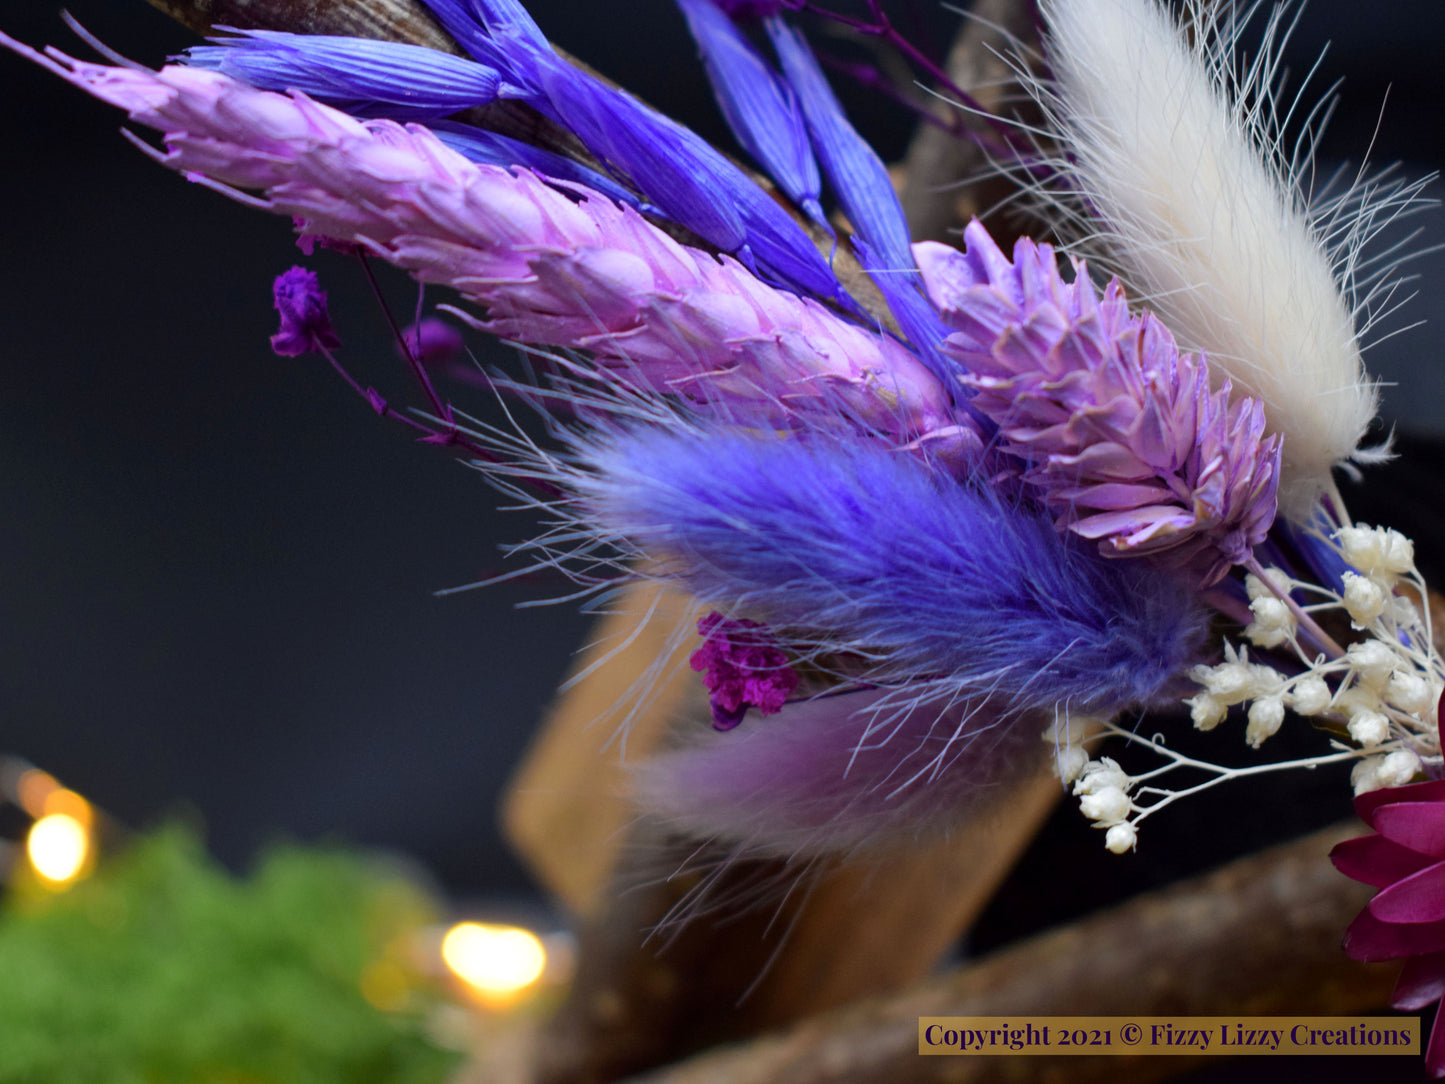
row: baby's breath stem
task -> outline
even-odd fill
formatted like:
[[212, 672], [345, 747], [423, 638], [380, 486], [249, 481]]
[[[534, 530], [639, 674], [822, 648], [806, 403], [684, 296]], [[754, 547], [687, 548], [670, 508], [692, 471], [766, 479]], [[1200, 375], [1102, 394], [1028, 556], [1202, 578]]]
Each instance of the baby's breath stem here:
[[1260, 580], [1293, 614], [1302, 630], [1315, 640], [1317, 645], [1324, 650], [1333, 658], [1343, 657], [1345, 653], [1343, 648], [1327, 633], [1318, 624], [1291, 596], [1288, 590], [1282, 590], [1272, 577], [1260, 564], [1252, 552], [1243, 565], [1246, 570]]

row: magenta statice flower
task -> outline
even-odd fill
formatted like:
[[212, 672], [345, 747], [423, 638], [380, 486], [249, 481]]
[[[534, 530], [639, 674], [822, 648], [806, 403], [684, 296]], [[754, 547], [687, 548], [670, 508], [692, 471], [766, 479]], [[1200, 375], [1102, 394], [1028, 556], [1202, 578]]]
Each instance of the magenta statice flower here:
[[280, 317], [280, 329], [271, 339], [272, 350], [280, 356], [293, 357], [315, 352], [320, 353], [337, 348], [341, 344], [329, 317], [326, 294], [320, 287], [317, 274], [299, 266], [294, 266], [276, 278], [273, 289], [274, 305]]
[[713, 611], [698, 622], [698, 631], [706, 640], [690, 657], [691, 669], [704, 673], [703, 681], [709, 692], [714, 728], [729, 731], [738, 725], [749, 708], [756, 708], [761, 715], [777, 714], [798, 685], [801, 678], [763, 625], [746, 619], [729, 619]]
[[1263, 540], [1274, 520], [1281, 448], [1277, 438], [1265, 436], [1264, 408], [1254, 399], [1234, 396], [1227, 380], [1212, 388], [1206, 359], [1180, 351], [1168, 329], [1150, 313], [1131, 314], [1122, 286], [1114, 280], [1099, 297], [1082, 263], [1076, 263], [1074, 281], [1064, 281], [1052, 248], [1021, 238], [1011, 263], [976, 221], [965, 230], [966, 253], [933, 242], [915, 246], [928, 292], [953, 330], [944, 350], [967, 369], [962, 380], [977, 392], [970, 404], [997, 423], [1004, 448], [1028, 465], [1024, 475], [1058, 516], [1060, 526], [1093, 541], [1109, 556], [1150, 556], [1171, 565], [1191, 567], [1205, 586], [1220, 580]]
[[[1355, 799], [1355, 811], [1377, 834], [1346, 841], [1334, 848], [1329, 857], [1346, 876], [1381, 889], [1345, 933], [1344, 949], [1352, 958], [1368, 963], [1404, 957], [1405, 963], [1391, 1000], [1394, 1009], [1414, 1013], [1440, 1001], [1445, 992], [1445, 780], [1371, 791]], [[1445, 1077], [1445, 1012], [1438, 1012], [1425, 1061], [1434, 1077]]]

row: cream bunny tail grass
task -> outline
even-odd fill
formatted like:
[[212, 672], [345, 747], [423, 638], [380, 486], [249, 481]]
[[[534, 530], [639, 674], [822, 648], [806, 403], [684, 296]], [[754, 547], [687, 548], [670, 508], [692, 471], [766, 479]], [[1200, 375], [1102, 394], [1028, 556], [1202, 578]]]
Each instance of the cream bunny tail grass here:
[[1289, 28], [1276, 12], [1257, 57], [1243, 65], [1234, 53], [1240, 24], [1251, 14], [1229, 15], [1230, 3], [1186, 0], [1187, 32], [1154, 0], [1042, 0], [1052, 81], [1035, 87], [1062, 147], [1048, 199], [1063, 217], [1062, 234], [1079, 238], [1078, 247], [1156, 310], [1184, 347], [1206, 353], [1214, 373], [1265, 404], [1269, 430], [1284, 438], [1279, 510], [1293, 520], [1304, 520], [1330, 482], [1333, 467], [1379, 455], [1359, 447], [1376, 412], [1378, 393], [1362, 367], [1358, 329], [1381, 294], [1388, 295], [1394, 264], [1357, 281], [1361, 246], [1412, 202], [1413, 186], [1363, 184], [1310, 210], [1302, 178], [1309, 168], [1310, 135], [1292, 150], [1284, 145], [1277, 121], [1279, 48]]

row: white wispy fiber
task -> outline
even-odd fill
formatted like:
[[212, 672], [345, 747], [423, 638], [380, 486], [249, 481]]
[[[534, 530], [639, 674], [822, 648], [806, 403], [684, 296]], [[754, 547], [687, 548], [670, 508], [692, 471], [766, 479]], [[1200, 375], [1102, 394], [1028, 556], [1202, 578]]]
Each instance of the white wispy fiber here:
[[1064, 233], [1082, 234], [1080, 247], [1156, 310], [1184, 347], [1207, 353], [1213, 371], [1265, 404], [1269, 430], [1283, 436], [1280, 511], [1295, 521], [1305, 520], [1339, 464], [1370, 458], [1359, 446], [1376, 412], [1378, 393], [1362, 367], [1356, 317], [1368, 309], [1375, 293], [1357, 302], [1355, 277], [1360, 246], [1411, 200], [1412, 190], [1396, 185], [1353, 191], [1310, 210], [1305, 193], [1311, 135], [1291, 150], [1282, 144], [1278, 53], [1288, 29], [1280, 10], [1274, 13], [1258, 55], [1244, 65], [1235, 54], [1240, 25], [1254, 9], [1231, 15], [1229, 1], [1185, 0], [1188, 33], [1154, 0], [1042, 0], [1052, 81], [1035, 88], [1066, 153], [1054, 165], [1060, 171], [1049, 197], [1065, 218]]

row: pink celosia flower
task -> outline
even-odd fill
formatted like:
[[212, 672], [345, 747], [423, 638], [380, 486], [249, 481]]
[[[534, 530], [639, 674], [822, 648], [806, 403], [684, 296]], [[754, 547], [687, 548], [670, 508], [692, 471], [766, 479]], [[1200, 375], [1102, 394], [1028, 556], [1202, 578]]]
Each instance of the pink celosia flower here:
[[[1372, 791], [1355, 798], [1356, 813], [1379, 834], [1343, 841], [1329, 855], [1337, 868], [1351, 878], [1381, 889], [1351, 925], [1344, 938], [1344, 950], [1354, 959], [1371, 962], [1404, 957], [1406, 961], [1391, 1000], [1395, 1009], [1413, 1013], [1439, 1001], [1445, 993], [1445, 780]], [[1437, 1013], [1426, 1058], [1427, 1066], [1436, 1077], [1445, 1076], [1445, 1013]]]
[[748, 620], [731, 620], [714, 611], [698, 622], [698, 633], [705, 637], [704, 645], [691, 654], [690, 663], [693, 670], [704, 672], [704, 683], [709, 690], [715, 729], [729, 730], [737, 726], [748, 708], [755, 707], [763, 715], [776, 714], [799, 684], [799, 676], [761, 624]]
[[1021, 238], [1010, 262], [976, 221], [965, 230], [966, 254], [939, 243], [921, 243], [914, 248], [929, 294], [953, 330], [943, 349], [969, 369], [965, 381], [978, 391], [971, 404], [999, 424], [1004, 449], [1029, 464], [1024, 479], [1038, 488], [1063, 527], [1098, 543], [1111, 556], [1151, 555], [1171, 565], [1193, 567], [1205, 586], [1219, 580], [1264, 538], [1275, 516], [1280, 447], [1277, 438], [1265, 436], [1264, 408], [1252, 398], [1232, 399], [1227, 380], [1212, 391], [1205, 359], [1180, 352], [1167, 328], [1150, 314], [1132, 315], [1117, 280], [1099, 298], [1081, 263], [1076, 265], [1074, 282], [1064, 282], [1052, 248]]

